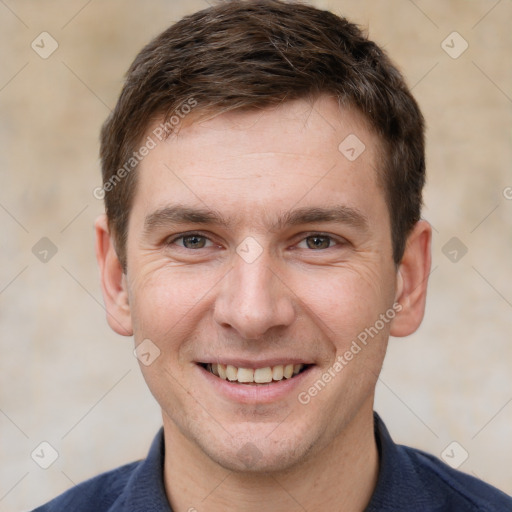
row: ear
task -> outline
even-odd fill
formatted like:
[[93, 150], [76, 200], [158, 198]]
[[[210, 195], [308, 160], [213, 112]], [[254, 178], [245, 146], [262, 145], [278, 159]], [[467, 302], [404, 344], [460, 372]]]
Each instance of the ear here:
[[416, 331], [421, 323], [424, 316], [428, 281], [431, 265], [431, 244], [432, 230], [430, 225], [427, 221], [421, 220], [415, 226], [407, 239], [405, 251], [397, 272], [397, 280], [395, 302], [399, 303], [402, 308], [391, 323], [390, 336], [401, 337], [409, 335]]
[[126, 276], [123, 271], [121, 264], [117, 256], [112, 238], [110, 234], [106, 215], [102, 215], [95, 221], [96, 247], [96, 256], [99, 266], [102, 290], [107, 313], [107, 320], [111, 328], [120, 335], [129, 336], [133, 335], [131, 315], [128, 298]]

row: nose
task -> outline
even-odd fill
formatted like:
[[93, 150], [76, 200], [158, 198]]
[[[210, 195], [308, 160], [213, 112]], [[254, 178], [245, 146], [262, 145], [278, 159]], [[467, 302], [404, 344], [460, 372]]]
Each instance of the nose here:
[[221, 288], [217, 297], [214, 310], [214, 319], [221, 327], [234, 329], [241, 338], [248, 340], [255, 340], [261, 338], [270, 330], [290, 326], [293, 322], [296, 314], [293, 299], [294, 295], [290, 288], [277, 274], [271, 267], [269, 262], [264, 253], [256, 260], [250, 264], [235, 254], [233, 268], [225, 277], [220, 284]]

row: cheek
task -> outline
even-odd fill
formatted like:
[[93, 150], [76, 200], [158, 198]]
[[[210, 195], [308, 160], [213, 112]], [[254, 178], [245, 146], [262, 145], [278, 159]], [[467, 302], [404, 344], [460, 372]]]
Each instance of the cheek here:
[[201, 333], [211, 333], [211, 310], [213, 312], [216, 286], [224, 274], [213, 271], [199, 271], [190, 267], [175, 267], [153, 264], [151, 269], [134, 273], [138, 277], [130, 288], [130, 306], [132, 315], [134, 335], [137, 343], [145, 339], [151, 339], [167, 357], [157, 359], [157, 365], [189, 362], [191, 358], [190, 354], [196, 344]]
[[159, 352], [157, 357], [147, 366], [141, 358], [140, 367], [144, 378], [151, 392], [159, 404], [165, 404], [166, 411], [172, 415], [183, 409], [188, 401], [182, 392], [183, 388], [180, 384], [185, 378], [187, 367], [180, 364], [181, 361], [188, 362], [185, 354], [187, 347], [193, 344], [197, 324], [195, 318], [201, 305], [200, 298], [205, 294], [202, 289], [198, 290], [196, 277], [182, 275], [174, 269], [162, 268], [144, 272], [138, 272], [136, 281], [132, 282], [130, 307], [132, 312], [134, 335], [137, 345], [148, 340], [155, 344]]
[[390, 300], [391, 294], [376, 271], [365, 269], [344, 268], [330, 274], [328, 279], [313, 279], [303, 276], [300, 295], [308, 298], [306, 303], [318, 318], [329, 338], [342, 339], [346, 341], [355, 337], [365, 328], [375, 323], [381, 313], [385, 312], [390, 306]]
[[[334, 371], [336, 376], [332, 392], [336, 400], [351, 400], [369, 393], [374, 385], [385, 355], [390, 325], [390, 318], [385, 322], [380, 320], [380, 315], [388, 311], [392, 304], [392, 298], [377, 276], [378, 272], [373, 272], [366, 269], [345, 269], [327, 281], [328, 289], [311, 286], [308, 289], [311, 296], [311, 308], [317, 318], [316, 325], [324, 332], [329, 348], [329, 359], [324, 363]], [[346, 397], [342, 399], [339, 393]]]
[[137, 277], [130, 287], [130, 303], [136, 339], [153, 336], [157, 339], [172, 339], [176, 334], [176, 329], [182, 329], [185, 323], [183, 321], [194, 308], [203, 294], [201, 282], [197, 277], [183, 275], [171, 269], [161, 269], [147, 272], [134, 272]]

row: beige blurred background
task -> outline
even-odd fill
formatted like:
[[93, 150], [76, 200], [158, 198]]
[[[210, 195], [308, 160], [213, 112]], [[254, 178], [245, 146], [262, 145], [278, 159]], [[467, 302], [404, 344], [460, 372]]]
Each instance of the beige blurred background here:
[[[93, 222], [103, 206], [91, 193], [99, 184], [98, 130], [117, 98], [125, 71], [143, 44], [183, 15], [208, 6], [204, 0], [171, 1], [97, 0], [56, 1], [0, 0], [0, 219], [1, 233], [0, 272], [0, 511], [27, 511], [89, 477], [144, 456], [161, 422], [158, 408], [141, 377], [131, 340], [113, 334], [106, 324], [93, 247]], [[433, 264], [425, 322], [415, 336], [392, 340], [377, 392], [376, 406], [396, 441], [429, 451], [439, 457], [454, 440], [457, 444], [451, 458], [461, 461], [466, 450], [469, 456], [460, 468], [512, 494], [512, 176], [512, 2], [508, 0], [390, 0], [353, 1], [321, 0], [312, 3], [344, 15], [369, 29], [370, 36], [382, 45], [403, 70], [428, 121], [428, 172], [424, 216], [434, 225]], [[46, 470], [39, 467], [30, 455], [44, 440], [58, 450], [59, 458]], [[52, 41], [41, 33], [47, 31], [59, 46], [49, 57]], [[48, 251], [46, 263], [35, 256], [42, 247]]]

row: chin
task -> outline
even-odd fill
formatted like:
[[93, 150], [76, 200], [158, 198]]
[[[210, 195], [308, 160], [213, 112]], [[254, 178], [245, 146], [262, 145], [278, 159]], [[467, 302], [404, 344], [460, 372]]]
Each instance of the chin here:
[[203, 452], [215, 463], [227, 470], [238, 473], [266, 473], [281, 472], [291, 469], [296, 465], [303, 464], [304, 460], [311, 451], [316, 443], [302, 435], [291, 435], [283, 429], [280, 436], [274, 434], [271, 440], [259, 424], [255, 426], [259, 433], [249, 434], [246, 430], [238, 435], [217, 437], [213, 439], [196, 439], [196, 443]]
[[227, 470], [241, 474], [263, 474], [283, 472], [289, 470], [303, 462], [306, 451], [296, 446], [283, 449], [271, 448], [264, 447], [263, 451], [252, 442], [248, 442], [236, 451], [229, 450], [229, 452], [220, 450], [216, 452], [209, 450], [211, 453], [206, 452], [212, 460], [220, 466]]

